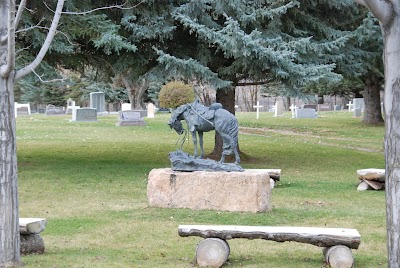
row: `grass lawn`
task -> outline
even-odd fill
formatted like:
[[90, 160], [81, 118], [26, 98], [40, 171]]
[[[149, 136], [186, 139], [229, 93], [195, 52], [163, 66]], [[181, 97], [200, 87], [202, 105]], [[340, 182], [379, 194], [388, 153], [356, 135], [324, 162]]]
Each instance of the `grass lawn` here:
[[[19, 176], [20, 217], [43, 217], [48, 219], [47, 229], [42, 233], [46, 248], [46, 254], [23, 256], [22, 260], [25, 267], [192, 267], [197, 243], [201, 241], [199, 237], [180, 238], [177, 232], [178, 224], [221, 224], [244, 225], [332, 227], [355, 228], [361, 233], [361, 247], [353, 251], [357, 267], [386, 267], [386, 242], [385, 195], [383, 191], [371, 191], [357, 192], [356, 170], [366, 168], [384, 168], [383, 138], [384, 126], [364, 126], [359, 118], [353, 118], [351, 112], [322, 112], [319, 119], [291, 119], [289, 113], [284, 117], [275, 118], [272, 113], [261, 113], [258, 121], [254, 113], [238, 113], [237, 117], [241, 128], [239, 138], [243, 168], [278, 168], [282, 170], [281, 180], [272, 191], [272, 211], [268, 213], [246, 213], [153, 208], [148, 206], [146, 192], [148, 173], [154, 168], [170, 167], [168, 153], [175, 150], [178, 135], [166, 125], [170, 114], [156, 114], [156, 119], [146, 119], [147, 125], [143, 127], [116, 127], [117, 116], [100, 117], [97, 123], [69, 122], [70, 116], [55, 116], [35, 115], [17, 118], [17, 145]], [[236, 239], [230, 241], [231, 255], [226, 267], [294, 267], [325, 267], [321, 248], [294, 242], [278, 243], [271, 241]], [[205, 133], [205, 150], [210, 153], [213, 148], [214, 133]], [[191, 141], [184, 145], [184, 150], [192, 154], [193, 148]]]

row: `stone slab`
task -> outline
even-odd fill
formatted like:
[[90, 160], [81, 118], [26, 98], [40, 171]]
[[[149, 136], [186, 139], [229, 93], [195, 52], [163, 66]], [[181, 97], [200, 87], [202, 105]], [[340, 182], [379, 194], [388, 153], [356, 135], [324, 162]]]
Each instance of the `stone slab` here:
[[152, 169], [148, 176], [147, 195], [149, 204], [153, 207], [172, 208], [187, 208], [195, 210], [212, 210], [229, 211], [252, 212], [266, 212], [272, 209], [270, 198], [271, 194], [270, 179], [267, 170], [257, 169], [258, 170], [247, 169], [242, 172], [210, 172], [206, 171], [184, 172], [174, 171], [170, 168]]

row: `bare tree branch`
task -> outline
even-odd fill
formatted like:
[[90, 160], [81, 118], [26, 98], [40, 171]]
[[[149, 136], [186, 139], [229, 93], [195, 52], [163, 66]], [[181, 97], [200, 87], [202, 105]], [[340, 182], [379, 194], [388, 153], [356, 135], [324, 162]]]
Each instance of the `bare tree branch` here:
[[64, 79], [60, 79], [44, 80], [42, 79], [42, 75], [41, 77], [40, 75], [36, 73], [34, 69], [30, 70], [37, 76], [42, 83], [49, 83], [58, 82], [62, 82], [66, 80]]
[[6, 36], [7, 40], [7, 60], [6, 64], [1, 66], [0, 71], [0, 75], [4, 78], [5, 78], [11, 73], [15, 66], [15, 30], [14, 26], [15, 12], [15, 0], [10, 0], [9, 7], [8, 19], [7, 22], [8, 32]]
[[15, 24], [15, 29], [16, 29], [18, 25], [24, 9], [26, 4], [26, 0], [21, 0], [20, 4], [19, 4], [17, 13], [15, 19], [14, 26]]
[[[16, 33], [25, 32], [35, 28], [49, 30], [50, 28], [37, 25], [33, 26], [27, 28], [21, 29], [16, 31]], [[64, 36], [67, 40], [69, 44], [74, 45], [75, 45], [70, 39], [68, 35], [65, 33], [61, 31], [57, 30], [55, 34], [56, 36], [59, 33], [63, 35], [64, 35]]]
[[46, 38], [44, 43], [34, 61], [28, 65], [18, 71], [17, 72], [15, 78], [18, 79], [23, 77], [27, 75], [38, 66], [43, 59], [50, 46], [51, 43], [56, 33], [57, 28], [59, 20], [61, 16], [62, 10], [64, 3], [65, 0], [58, 0], [57, 6], [49, 32]]
[[[86, 11], [80, 12], [66, 12], [68, 11], [62, 12], [62, 14], [75, 15], [84, 15], [92, 13], [100, 10], [117, 8], [118, 9], [127, 10], [135, 8], [141, 4], [145, 2], [145, 0], [144, 0], [139, 3], [131, 7], [124, 7], [125, 4], [121, 5], [116, 5], [101, 7]], [[46, 3], [44, 3], [49, 10], [53, 12], [55, 12], [49, 7], [48, 7]]]

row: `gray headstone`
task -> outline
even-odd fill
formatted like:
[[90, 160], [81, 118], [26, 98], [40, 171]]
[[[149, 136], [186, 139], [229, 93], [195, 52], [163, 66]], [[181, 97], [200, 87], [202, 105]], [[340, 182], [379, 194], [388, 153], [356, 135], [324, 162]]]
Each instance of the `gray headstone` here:
[[282, 100], [278, 100], [277, 102], [276, 100], [275, 109], [275, 117], [279, 116], [283, 116], [284, 115], [284, 111], [283, 102]]
[[335, 111], [340, 111], [341, 109], [341, 105], [335, 105], [334, 108]]
[[48, 115], [56, 115], [65, 114], [65, 110], [64, 107], [58, 107], [50, 104], [46, 106], [46, 109], [45, 114]]
[[81, 122], [96, 122], [97, 120], [97, 113], [96, 109], [90, 108], [76, 108], [78, 109], [73, 109], [72, 118], [71, 122], [72, 121]]
[[116, 125], [119, 126], [144, 126], [145, 124], [144, 120], [140, 112], [139, 111], [129, 110], [125, 110], [127, 111], [122, 111], [118, 112], [118, 121]]
[[317, 106], [317, 110], [320, 111], [331, 111], [331, 107], [330, 104], [318, 104]]
[[355, 108], [354, 111], [354, 116], [357, 117], [361, 117], [361, 108], [359, 107], [357, 108]]
[[317, 110], [317, 105], [315, 104], [305, 104], [305, 106], [304, 104], [302, 108], [308, 108], [312, 109]]
[[364, 99], [362, 98], [354, 98], [353, 101], [354, 106], [352, 107], [355, 109], [360, 108], [361, 111], [365, 110], [364, 109]]
[[104, 113], [106, 112], [105, 93], [103, 92], [94, 92], [90, 93], [90, 108], [92, 108], [96, 109], [97, 113]]
[[307, 108], [304, 108], [300, 109], [296, 109], [295, 112], [295, 118], [315, 118], [317, 117], [315, 109]]

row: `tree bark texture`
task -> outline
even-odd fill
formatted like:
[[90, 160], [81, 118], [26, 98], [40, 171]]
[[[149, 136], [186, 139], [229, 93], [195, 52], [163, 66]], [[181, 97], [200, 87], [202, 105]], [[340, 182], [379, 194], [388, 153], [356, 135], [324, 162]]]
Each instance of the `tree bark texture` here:
[[[387, 215], [388, 255], [388, 259], [389, 267], [400, 267], [400, 150], [400, 78], [400, 15], [397, 12], [390, 24], [383, 26], [384, 38], [384, 44], [385, 84], [384, 102], [385, 118], [385, 135], [386, 183], [386, 211]], [[400, 3], [397, 3], [397, 7], [393, 12], [398, 11], [400, 7]]]
[[363, 122], [367, 124], [378, 124], [384, 122], [382, 115], [381, 108], [381, 100], [380, 96], [381, 84], [380, 85], [381, 78], [374, 75], [370, 75], [364, 79], [364, 90], [361, 92], [364, 98], [365, 106]]
[[5, 267], [19, 264], [20, 260], [20, 244], [18, 205], [18, 191], [16, 146], [14, 104], [13, 87], [14, 89], [14, 72], [12, 72], [9, 77], [5, 78], [0, 77], [0, 267]]
[[17, 170], [16, 147], [14, 104], [14, 62], [15, 48], [14, 31], [15, 1], [0, 0], [0, 38], [7, 42], [0, 42], [0, 67], [1, 71], [0, 80], [0, 267], [7, 267], [19, 265], [20, 261], [20, 243], [18, 205]]
[[45, 249], [44, 242], [40, 234], [21, 234], [21, 238], [20, 253], [23, 254], [30, 254], [34, 253], [36, 254], [40, 254], [44, 253]]
[[353, 229], [329, 228], [293, 227], [277, 227], [255, 226], [224, 226], [180, 225], [178, 229], [178, 234], [183, 237], [192, 236], [199, 236], [205, 238], [218, 238], [223, 240], [227, 240], [236, 238], [257, 239], [271, 240], [278, 242], [292, 241], [310, 244], [321, 247], [329, 247], [337, 245], [343, 245], [357, 250], [361, 242], [361, 238], [357, 230]]

